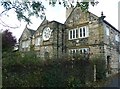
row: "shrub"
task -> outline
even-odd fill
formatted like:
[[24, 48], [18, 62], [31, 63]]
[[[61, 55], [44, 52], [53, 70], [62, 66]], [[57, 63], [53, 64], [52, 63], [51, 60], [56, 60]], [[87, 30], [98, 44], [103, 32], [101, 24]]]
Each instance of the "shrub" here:
[[[85, 84], [88, 83], [90, 83], [89, 84], [93, 82], [93, 64], [91, 60], [87, 60], [84, 58], [83, 57], [85, 56], [77, 56], [73, 61], [71, 57], [58, 59], [45, 60], [43, 61], [39, 58], [37, 58], [35, 54], [31, 52], [32, 53], [25, 53], [23, 58], [20, 52], [16, 53], [4, 54], [7, 55], [3, 57], [3, 86], [7, 86], [26, 87], [65, 87], [69, 88], [78, 87], [82, 87], [89, 86]], [[99, 58], [95, 58], [94, 63], [95, 64], [97, 65], [97, 79], [101, 79], [104, 78], [105, 70], [103, 70], [104, 68], [105, 67], [100, 67], [101, 64], [103, 66], [103, 59], [101, 62], [101, 57], [97, 57]]]
[[96, 76], [97, 80], [105, 79], [106, 77], [106, 64], [105, 57], [102, 55], [96, 55], [91, 59], [93, 60], [93, 64], [97, 65], [96, 66]]

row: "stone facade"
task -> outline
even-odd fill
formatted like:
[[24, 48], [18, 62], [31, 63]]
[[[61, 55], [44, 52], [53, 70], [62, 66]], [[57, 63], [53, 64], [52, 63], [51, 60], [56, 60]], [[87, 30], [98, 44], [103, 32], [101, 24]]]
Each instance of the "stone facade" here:
[[[32, 37], [31, 45], [34, 47], [34, 51], [36, 51], [36, 53], [37, 53], [39, 57], [43, 58], [43, 59], [48, 56], [50, 58], [58, 58], [62, 56], [60, 55], [65, 55], [62, 53], [65, 53], [65, 48], [64, 50], [65, 44], [65, 40], [64, 29], [65, 29], [64, 25], [58, 22], [54, 21], [48, 22], [50, 21], [44, 20], [42, 23], [35, 32], [33, 36]], [[43, 30], [46, 28], [49, 27], [52, 31], [50, 35], [50, 38], [48, 40], [44, 40], [43, 37]], [[26, 47], [27, 50], [24, 50], [24, 48], [22, 48], [22, 42], [24, 42], [24, 39], [21, 39], [24, 38], [24, 34], [28, 35], [26, 34], [29, 34], [25, 31], [27, 30], [25, 29], [19, 42], [20, 42], [20, 48], [19, 46], [20, 51], [30, 51], [29, 49], [30, 45], [27, 49]], [[30, 36], [29, 36], [27, 37], [25, 38], [28, 39], [29, 39]], [[26, 42], [28, 41], [27, 39]], [[47, 34], [49, 34], [48, 32]]]
[[22, 35], [19, 41], [20, 43], [19, 51], [30, 51], [30, 46], [28, 47], [29, 46], [25, 47], [29, 49], [25, 50], [22, 45], [24, 41], [29, 40], [31, 41], [27, 43], [29, 43], [34, 46], [34, 52], [35, 50], [37, 54], [44, 59], [49, 58], [59, 58], [63, 56], [68, 54], [72, 55], [75, 53], [84, 53], [89, 54], [90, 58], [91, 57], [95, 55], [104, 55], [104, 56], [106, 60], [106, 65], [110, 65], [109, 68], [112, 69], [111, 72], [114, 73], [118, 72], [118, 65], [120, 62], [120, 31], [119, 31], [109, 23], [103, 19], [106, 17], [102, 15], [99, 17], [90, 12], [83, 12], [79, 9], [81, 8], [76, 7], [71, 10], [67, 9], [70, 11], [65, 11], [68, 13], [66, 13], [67, 18], [64, 24], [62, 24], [56, 21], [52, 21], [50, 22], [45, 19], [40, 25], [33, 35], [27, 30], [27, 28], [24, 30]]
[[30, 45], [32, 44], [32, 40], [33, 34], [36, 32], [33, 30], [26, 27], [28, 26], [26, 26], [19, 40], [19, 51], [30, 51]]

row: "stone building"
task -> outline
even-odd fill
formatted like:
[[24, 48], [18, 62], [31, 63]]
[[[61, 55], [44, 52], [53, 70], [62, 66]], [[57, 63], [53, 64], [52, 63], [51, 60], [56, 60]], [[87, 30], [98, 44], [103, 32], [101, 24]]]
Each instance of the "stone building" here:
[[52, 58], [58, 58], [62, 56], [63, 54], [64, 56], [65, 51], [64, 46], [65, 48], [65, 29], [64, 31], [65, 27], [64, 24], [58, 23], [60, 22], [53, 21], [49, 22], [49, 21], [45, 19], [40, 25], [36, 31], [30, 29], [26, 27], [25, 30], [24, 30], [22, 35], [19, 40], [20, 46], [19, 45], [19, 50], [23, 52], [30, 51], [30, 45], [34, 47], [34, 51], [38, 54], [36, 55], [42, 58], [45, 59], [45, 57]]
[[106, 64], [113, 70], [110, 72], [114, 73], [118, 72], [118, 64], [120, 61], [120, 31], [119, 31], [109, 23], [105, 20], [104, 21], [105, 16], [101, 12], [101, 17], [99, 17], [88, 11], [89, 12], [82, 12], [80, 8], [76, 7], [77, 8], [71, 8], [67, 9], [66, 14], [66, 18], [67, 16], [65, 23], [63, 24], [56, 21], [49, 21], [45, 19], [40, 25], [36, 31], [31, 30], [26, 27], [22, 35], [19, 40], [20, 44], [19, 50], [23, 52], [24, 51], [30, 51], [30, 45], [32, 45], [34, 46], [34, 50], [37, 54], [38, 55], [44, 59], [49, 58], [58, 58], [68, 54], [73, 55], [76, 53], [80, 54], [83, 53], [90, 56], [91, 57], [95, 55], [104, 55], [106, 60]]
[[19, 39], [19, 51], [24, 51], [22, 52], [26, 51], [30, 51], [30, 47], [32, 43], [32, 39], [35, 32], [34, 30], [27, 28], [27, 26], [26, 26], [20, 38]]

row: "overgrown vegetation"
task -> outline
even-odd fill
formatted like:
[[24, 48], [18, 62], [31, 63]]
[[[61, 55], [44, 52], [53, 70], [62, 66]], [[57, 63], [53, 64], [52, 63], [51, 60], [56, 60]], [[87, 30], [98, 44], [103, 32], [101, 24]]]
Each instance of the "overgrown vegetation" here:
[[[82, 57], [84, 56], [78, 56], [73, 60], [70, 58], [52, 59], [47, 60], [43, 60], [39, 58], [38, 59], [34, 53], [35, 52], [25, 53], [23, 56], [21, 52], [18, 52], [14, 53], [4, 53], [3, 56], [3, 87], [64, 87], [68, 88], [81, 87], [92, 87], [94, 86], [94, 82], [93, 80], [94, 76], [93, 72], [94, 73], [93, 67], [94, 63], [96, 63], [97, 67], [97, 79], [104, 79], [105, 76], [103, 72], [105, 68], [101, 67], [101, 64], [103, 67], [103, 62], [99, 62], [97, 58], [98, 61], [94, 62], [91, 60], [86, 60]], [[100, 57], [98, 58], [100, 59], [102, 58]]]

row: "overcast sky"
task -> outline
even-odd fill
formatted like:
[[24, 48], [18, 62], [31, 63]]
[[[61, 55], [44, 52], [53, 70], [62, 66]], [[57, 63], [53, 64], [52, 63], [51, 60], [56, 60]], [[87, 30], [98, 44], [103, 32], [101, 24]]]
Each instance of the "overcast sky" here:
[[[93, 7], [91, 6], [89, 7], [89, 11], [98, 16], [102, 16], [101, 15], [102, 10], [105, 16], [106, 16], [105, 20], [106, 20], [111, 24], [118, 29], [118, 3], [120, 0], [98, 0], [99, 2], [99, 4], [98, 5]], [[45, 1], [44, 3], [46, 6], [46, 15], [47, 19], [51, 21], [54, 20], [58, 21], [59, 22], [64, 23], [66, 19], [65, 18], [65, 8], [63, 6], [57, 5], [55, 7], [49, 6], [48, 2], [46, 3]], [[10, 13], [11, 15], [9, 18], [4, 16], [3, 18], [2, 16], [2, 20], [7, 24], [11, 26], [19, 26], [19, 28], [15, 29], [13, 29], [9, 28], [12, 30], [10, 30], [17, 39], [18, 40], [22, 33], [25, 27], [26, 23], [24, 22], [20, 23], [15, 16], [15, 13], [11, 11]], [[33, 24], [31, 24], [30, 28], [36, 30], [37, 28], [40, 24], [42, 22], [40, 18], [37, 18], [33, 17], [32, 20]], [[8, 29], [6, 26], [6, 28], [0, 25], [1, 30], [2, 28], [4, 29]], [[0, 10], [2, 10], [2, 7], [0, 7]], [[0, 22], [1, 24], [1, 20]]]

